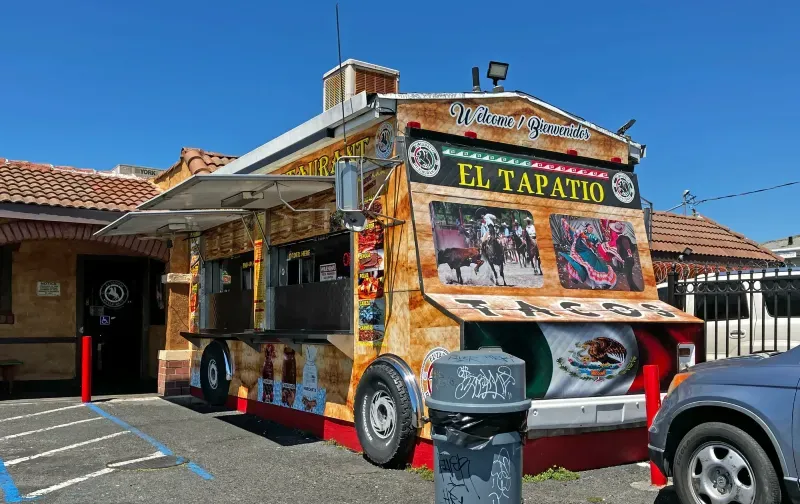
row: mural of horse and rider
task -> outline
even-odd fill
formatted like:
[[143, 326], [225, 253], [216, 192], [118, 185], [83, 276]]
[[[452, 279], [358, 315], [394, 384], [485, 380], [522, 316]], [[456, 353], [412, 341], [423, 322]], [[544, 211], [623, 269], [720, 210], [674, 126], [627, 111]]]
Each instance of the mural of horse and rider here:
[[553, 214], [549, 218], [560, 280], [563, 287], [573, 289], [599, 289], [623, 291], [642, 291], [644, 286], [637, 244], [633, 228], [630, 222]]
[[442, 283], [488, 286], [493, 285], [510, 286], [541, 287], [543, 283], [541, 263], [534, 222], [531, 213], [523, 210], [434, 201], [430, 205], [434, 245], [436, 250], [439, 278]]

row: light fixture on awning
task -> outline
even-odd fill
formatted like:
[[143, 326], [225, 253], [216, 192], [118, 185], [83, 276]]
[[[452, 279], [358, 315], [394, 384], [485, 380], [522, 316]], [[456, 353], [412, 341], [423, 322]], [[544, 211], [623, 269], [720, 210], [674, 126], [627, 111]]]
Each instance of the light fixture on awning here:
[[169, 223], [164, 225], [157, 229], [157, 233], [166, 233], [183, 232], [190, 231], [190, 227], [188, 223], [184, 222]]
[[241, 208], [258, 200], [264, 199], [264, 194], [260, 192], [248, 191], [243, 191], [239, 193], [222, 199], [221, 204], [222, 208]]

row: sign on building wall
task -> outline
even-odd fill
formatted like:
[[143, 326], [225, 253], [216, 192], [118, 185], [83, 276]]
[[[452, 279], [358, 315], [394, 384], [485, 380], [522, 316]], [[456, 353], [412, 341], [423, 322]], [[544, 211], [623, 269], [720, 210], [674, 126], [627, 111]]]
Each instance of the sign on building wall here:
[[336, 263], [329, 263], [320, 265], [320, 282], [336, 280], [337, 276], [337, 267]]
[[61, 295], [60, 284], [59, 282], [41, 281], [37, 281], [37, 296], [48, 297], [58, 297]]

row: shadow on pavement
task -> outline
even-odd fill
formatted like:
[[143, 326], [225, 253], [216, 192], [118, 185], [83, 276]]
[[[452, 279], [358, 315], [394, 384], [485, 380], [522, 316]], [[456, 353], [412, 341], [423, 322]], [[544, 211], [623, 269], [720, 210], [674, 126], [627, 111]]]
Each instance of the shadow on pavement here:
[[681, 504], [679, 499], [672, 485], [668, 485], [670, 486], [665, 487], [659, 491], [653, 504]]
[[213, 406], [198, 398], [191, 396], [181, 396], [177, 397], [167, 397], [163, 399], [201, 414], [212, 416], [216, 419], [245, 430], [251, 433], [268, 439], [283, 446], [292, 446], [320, 442], [320, 439], [305, 432], [289, 428], [254, 415], [227, 409], [223, 406]]

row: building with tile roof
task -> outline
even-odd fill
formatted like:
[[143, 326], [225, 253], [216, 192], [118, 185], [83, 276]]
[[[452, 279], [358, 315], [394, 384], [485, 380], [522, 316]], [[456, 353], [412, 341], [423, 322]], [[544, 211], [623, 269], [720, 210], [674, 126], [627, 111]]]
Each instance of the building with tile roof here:
[[652, 236], [650, 243], [651, 253], [657, 282], [666, 281], [669, 270], [676, 269], [681, 278], [690, 278], [701, 274], [744, 269], [771, 267], [781, 265], [783, 258], [743, 235], [703, 215], [686, 216], [673, 213], [655, 211], [652, 216], [651, 224]]
[[[130, 366], [116, 366], [115, 359], [124, 354], [145, 355], [151, 343], [160, 347], [165, 331], [163, 300], [159, 305], [157, 289], [169, 255], [169, 246], [166, 241], [129, 237], [100, 238], [95, 235], [98, 230], [161, 192], [151, 180], [131, 175], [0, 158], [0, 351], [4, 359], [19, 362], [15, 367], [18, 393], [30, 388], [73, 393], [77, 385], [80, 335], [89, 334], [96, 338], [96, 366], [99, 372], [130, 383], [145, 379], [155, 383], [157, 363], [154, 357], [131, 360]], [[103, 340], [103, 334], [119, 336], [116, 340]]]
[[[103, 344], [95, 347], [96, 384], [114, 391], [129, 390], [154, 391], [159, 374], [159, 351], [164, 349], [168, 335], [179, 339], [178, 332], [186, 328], [189, 299], [188, 283], [171, 283], [170, 279], [189, 273], [189, 244], [187, 239], [161, 240], [138, 236], [97, 237], [95, 232], [167, 189], [196, 174], [214, 172], [237, 157], [185, 146], [178, 159], [167, 171], [121, 164], [111, 172], [0, 158], [0, 351], [5, 358], [19, 361], [17, 372], [18, 390], [44, 387], [54, 392], [65, 389], [74, 394], [77, 381], [79, 337], [87, 333]], [[175, 313], [168, 316], [164, 308], [170, 296]], [[161, 379], [157, 388], [165, 389]]]

